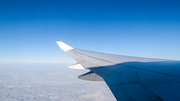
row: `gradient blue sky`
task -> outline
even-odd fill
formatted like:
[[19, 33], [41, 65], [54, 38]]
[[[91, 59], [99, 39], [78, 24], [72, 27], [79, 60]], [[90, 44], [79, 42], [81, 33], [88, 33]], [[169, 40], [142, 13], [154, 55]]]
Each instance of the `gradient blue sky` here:
[[60, 49], [56, 43], [56, 41], [62, 41], [76, 48], [107, 53], [132, 56], [147, 57], [171, 59], [180, 60], [180, 1], [176, 0], [123, 0], [125, 1], [117, 0], [48, 0], [1, 0], [0, 3], [0, 63], [74, 63], [74, 60], [72, 59], [62, 51]]

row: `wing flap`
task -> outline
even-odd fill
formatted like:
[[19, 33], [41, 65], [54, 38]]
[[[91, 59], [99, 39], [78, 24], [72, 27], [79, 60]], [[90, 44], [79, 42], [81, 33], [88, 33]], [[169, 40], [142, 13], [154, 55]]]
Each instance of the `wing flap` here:
[[78, 76], [79, 79], [87, 80], [92, 81], [104, 81], [104, 79], [98, 75], [91, 71], [89, 72], [88, 72], [82, 75]]
[[141, 85], [142, 84], [136, 83], [128, 83], [130, 84], [125, 84], [119, 85], [109, 86], [109, 87], [118, 101], [162, 101], [162, 99], [161, 99], [157, 96], [151, 92], [146, 88]]
[[133, 99], [123, 90], [121, 86], [109, 86], [109, 87], [114, 95], [118, 101], [133, 101]]

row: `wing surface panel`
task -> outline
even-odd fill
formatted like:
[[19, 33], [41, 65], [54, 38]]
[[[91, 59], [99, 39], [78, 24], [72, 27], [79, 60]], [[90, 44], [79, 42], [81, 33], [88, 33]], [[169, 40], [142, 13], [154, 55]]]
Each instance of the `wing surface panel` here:
[[98, 67], [96, 68], [89, 68], [90, 70], [99, 75], [104, 79], [107, 84], [118, 101], [162, 101], [162, 99], [161, 99], [153, 93], [148, 89], [140, 84], [140, 82], [138, 74], [134, 71], [127, 71], [120, 73], [114, 71], [106, 72], [104, 71], [110, 71], [107, 69], [102, 68], [104, 67]]

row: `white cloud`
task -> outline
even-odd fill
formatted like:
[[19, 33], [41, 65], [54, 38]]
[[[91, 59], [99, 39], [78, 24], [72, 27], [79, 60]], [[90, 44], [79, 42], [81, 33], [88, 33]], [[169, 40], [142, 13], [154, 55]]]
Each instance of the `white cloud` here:
[[68, 65], [57, 65], [59, 64], [53, 65], [40, 65], [36, 64], [38, 65], [16, 65], [0, 66], [0, 89], [1, 87], [0, 94], [1, 98], [0, 99], [2, 101], [19, 101], [23, 100], [30, 101], [57, 101], [61, 100], [66, 101], [111, 101], [115, 100], [115, 99], [105, 82], [100, 82], [86, 81], [78, 79], [77, 76], [86, 72], [88, 71], [81, 71], [68, 69]]

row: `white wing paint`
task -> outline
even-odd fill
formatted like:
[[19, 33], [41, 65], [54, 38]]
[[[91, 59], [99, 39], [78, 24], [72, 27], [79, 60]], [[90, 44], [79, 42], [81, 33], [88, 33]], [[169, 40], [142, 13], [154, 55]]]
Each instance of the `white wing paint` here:
[[58, 41], [57, 42], [57, 43], [60, 47], [63, 50], [70, 56], [79, 63], [77, 63], [77, 64], [71, 67], [72, 66], [69, 67], [76, 69], [87, 69], [92, 70], [89, 72], [79, 76], [80, 79], [88, 80], [93, 81], [105, 81], [118, 101], [163, 101], [161, 100], [168, 101], [180, 101], [180, 61], [169, 60], [159, 59], [144, 58], [140, 57], [136, 57], [117, 55], [106, 54], [102, 53], [94, 52], [83, 50], [73, 48], [70, 46], [62, 42]]

